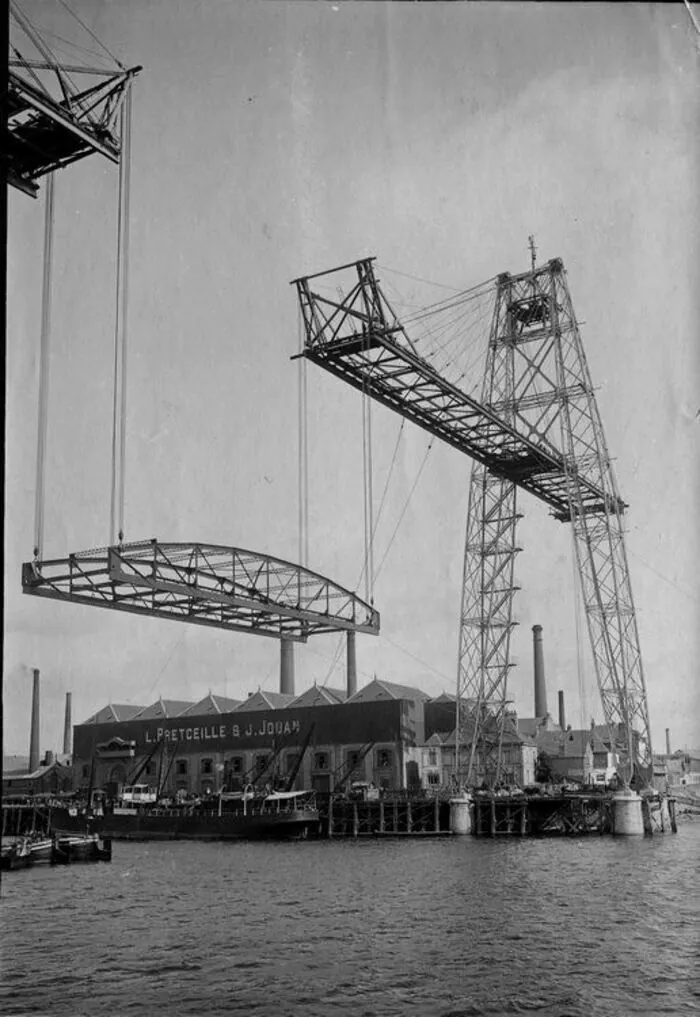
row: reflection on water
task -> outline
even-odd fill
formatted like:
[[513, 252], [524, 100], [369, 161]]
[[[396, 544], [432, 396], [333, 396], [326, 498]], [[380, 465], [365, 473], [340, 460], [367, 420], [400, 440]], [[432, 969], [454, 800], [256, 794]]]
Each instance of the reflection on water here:
[[3, 934], [0, 1013], [102, 1017], [139, 1014], [199, 1015], [252, 1014], [280, 1017], [424, 1015], [431, 1017], [533, 1013], [554, 1017], [614, 1017], [700, 1014], [700, 988], [697, 978], [700, 826], [686, 825], [676, 837], [492, 841], [472, 838], [252, 844], [167, 843], [151, 844], [115, 843], [112, 863], [6, 873], [2, 888]]

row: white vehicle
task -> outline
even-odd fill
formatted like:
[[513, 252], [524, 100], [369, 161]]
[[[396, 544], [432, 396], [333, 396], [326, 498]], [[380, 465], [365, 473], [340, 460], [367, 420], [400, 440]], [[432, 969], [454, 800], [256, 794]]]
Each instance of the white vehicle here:
[[120, 797], [122, 803], [127, 804], [127, 803], [135, 805], [142, 804], [155, 804], [157, 800], [157, 795], [148, 784], [137, 784], [132, 786], [128, 786], [124, 788]]

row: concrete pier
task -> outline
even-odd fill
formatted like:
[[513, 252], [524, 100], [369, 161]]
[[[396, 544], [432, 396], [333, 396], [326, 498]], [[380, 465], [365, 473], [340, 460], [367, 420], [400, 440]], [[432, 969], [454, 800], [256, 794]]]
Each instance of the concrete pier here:
[[450, 832], [454, 835], [466, 835], [470, 833], [472, 828], [471, 815], [471, 800], [467, 795], [457, 798], [450, 799]]
[[633, 836], [644, 835], [645, 831], [644, 816], [641, 797], [629, 788], [615, 793], [612, 797], [613, 833], [617, 836]]

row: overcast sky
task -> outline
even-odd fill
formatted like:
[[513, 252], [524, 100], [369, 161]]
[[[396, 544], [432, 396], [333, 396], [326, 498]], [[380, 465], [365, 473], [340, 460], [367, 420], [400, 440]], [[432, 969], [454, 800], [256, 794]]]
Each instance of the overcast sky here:
[[[628, 548], [656, 749], [670, 726], [673, 746], [699, 745], [700, 573], [700, 355], [698, 343], [698, 47], [683, 4], [309, 3], [82, 0], [71, 7], [125, 64], [145, 67], [134, 88], [130, 271], [126, 538], [226, 543], [297, 560], [297, 489], [297, 309], [291, 279], [372, 253], [397, 307], [426, 303], [505, 271], [528, 268], [527, 234], [535, 233], [540, 260], [563, 257], [623, 498], [628, 502]], [[211, 689], [234, 697], [278, 684], [278, 643], [21, 596], [20, 568], [32, 553], [43, 204], [13, 191], [9, 200], [5, 649], [5, 752], [27, 752], [32, 666], [43, 675], [42, 749], [60, 747], [64, 692], [72, 690], [75, 722], [109, 701], [147, 704], [159, 696], [195, 700]], [[45, 558], [108, 543], [117, 170], [96, 156], [61, 172], [56, 181], [56, 225]], [[375, 585], [383, 633], [357, 638], [361, 682], [375, 674], [437, 692], [454, 689], [469, 459], [435, 444]], [[570, 532], [522, 493], [512, 695], [521, 716], [532, 715], [531, 625], [543, 624], [550, 709], [562, 687], [574, 726], [602, 717], [587, 645], [577, 646]], [[345, 586], [357, 587], [363, 556], [361, 399], [339, 381], [309, 366], [310, 566]], [[425, 455], [429, 436], [406, 424], [377, 536], [375, 559], [381, 562]], [[97, 47], [59, 4], [24, 0], [22, 8], [72, 63], [81, 55], [60, 40]], [[342, 687], [342, 665], [330, 672], [338, 640], [323, 636], [296, 650], [297, 689], [325, 681]], [[383, 490], [401, 421], [380, 406], [373, 410], [375, 495]]]

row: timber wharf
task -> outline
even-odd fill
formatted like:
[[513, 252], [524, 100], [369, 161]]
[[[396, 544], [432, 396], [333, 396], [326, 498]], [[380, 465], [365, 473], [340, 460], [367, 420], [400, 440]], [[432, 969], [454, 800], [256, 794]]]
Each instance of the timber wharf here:
[[[614, 792], [570, 792], [530, 794], [479, 791], [470, 796], [454, 797], [391, 794], [368, 800], [317, 794], [319, 818], [317, 829], [308, 831], [311, 837], [332, 838], [404, 837], [438, 837], [469, 834], [479, 837], [616, 835], [632, 832], [622, 828]], [[50, 809], [46, 803], [2, 803], [2, 837], [52, 835]], [[676, 798], [661, 794], [641, 795], [641, 814], [644, 834], [677, 832]]]
[[[473, 797], [471, 807], [471, 832], [477, 836], [551, 836], [612, 835], [629, 832], [620, 828], [615, 793], [570, 792], [561, 794], [515, 795], [481, 792]], [[658, 794], [641, 796], [641, 807], [644, 833], [650, 835], [654, 833], [677, 832], [675, 799]]]
[[450, 800], [437, 797], [416, 797], [404, 794], [369, 800], [341, 798], [330, 795], [321, 800], [317, 794], [320, 818], [320, 835], [330, 838], [349, 837], [353, 838], [387, 836], [395, 837], [416, 836], [431, 837], [448, 836], [452, 833]]

